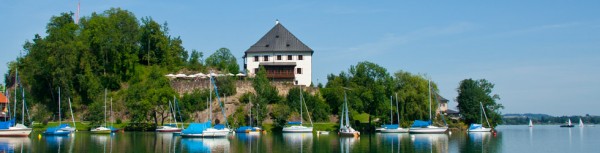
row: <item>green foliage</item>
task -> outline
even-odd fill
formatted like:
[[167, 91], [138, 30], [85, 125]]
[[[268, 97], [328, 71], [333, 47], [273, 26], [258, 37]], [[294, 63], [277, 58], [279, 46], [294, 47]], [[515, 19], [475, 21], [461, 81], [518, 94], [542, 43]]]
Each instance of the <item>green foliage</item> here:
[[322, 89], [324, 98], [334, 110], [334, 112], [340, 113], [342, 109], [343, 99], [343, 87], [351, 89], [347, 92], [348, 98], [348, 106], [351, 110], [355, 110], [361, 113], [365, 112], [369, 114], [369, 124], [372, 120], [372, 117], [376, 117], [385, 118], [386, 115], [383, 115], [386, 109], [389, 110], [385, 102], [389, 102], [388, 98], [391, 93], [392, 78], [388, 73], [386, 69], [376, 64], [369, 62], [360, 62], [355, 66], [351, 66], [347, 73], [342, 72], [338, 75], [329, 75], [326, 87]]
[[204, 71], [205, 69], [204, 65], [203, 64], [203, 52], [200, 52], [196, 50], [192, 50], [191, 55], [190, 53], [190, 58], [188, 62], [188, 69], [189, 69], [193, 71]]
[[226, 77], [216, 77], [214, 78], [217, 85], [217, 86], [220, 96], [226, 95], [227, 96], [235, 95], [236, 93], [236, 78], [234, 77], [224, 76]]
[[[403, 71], [399, 71], [394, 74], [394, 79], [393, 90], [398, 96], [398, 103], [400, 111], [401, 121], [403, 125], [410, 124], [413, 120], [417, 119], [422, 120], [429, 120], [429, 93], [428, 80], [421, 75], [415, 75], [408, 72]], [[436, 99], [435, 93], [437, 93], [437, 85], [433, 82], [431, 82], [431, 92], [432, 96], [431, 103], [432, 101], [431, 108], [432, 115], [435, 115], [435, 111], [438, 105]], [[394, 112], [396, 112], [394, 103]]]
[[[326, 104], [319, 94], [312, 95], [303, 90], [301, 91], [299, 87], [294, 87], [289, 90], [284, 104], [290, 107], [294, 112], [298, 112], [303, 111], [303, 120], [308, 121], [309, 118], [307, 113], [306, 113], [307, 108], [310, 114], [311, 119], [316, 122], [325, 121], [329, 121], [329, 114], [330, 110], [329, 105]], [[301, 104], [300, 98], [300, 92], [302, 92], [303, 100], [307, 104]], [[300, 103], [303, 107], [307, 107], [300, 111]]]
[[206, 65], [209, 66], [217, 68], [218, 70], [235, 74], [239, 72], [239, 66], [235, 57], [230, 51], [229, 49], [225, 48], [220, 48], [208, 57], [207, 57], [206, 61]]
[[259, 71], [253, 79], [253, 86], [257, 96], [255, 99], [252, 99], [252, 102], [257, 104], [259, 108], [258, 114], [259, 118], [260, 119], [258, 121], [260, 125], [264, 119], [265, 119], [267, 115], [265, 112], [267, 112], [267, 104], [273, 104], [280, 103], [281, 100], [282, 102], [282, 98], [278, 95], [278, 91], [275, 87], [270, 84], [268, 79], [266, 75], [266, 70], [262, 66]]
[[466, 124], [476, 123], [480, 123], [482, 118], [481, 117], [481, 109], [480, 102], [483, 104], [484, 110], [492, 127], [502, 123], [501, 116], [499, 110], [504, 107], [500, 104], [495, 102], [501, 98], [496, 94], [492, 94], [493, 84], [484, 79], [476, 80], [470, 79], [466, 79], [461, 81], [459, 86], [457, 89], [458, 94], [457, 98], [458, 106], [457, 106]]
[[240, 105], [232, 115], [228, 116], [228, 122], [231, 127], [236, 128], [240, 127], [241, 126], [248, 125], [246, 119], [248, 112], [247, 112], [243, 109], [247, 106], [245, 105]]
[[174, 90], [170, 87], [169, 80], [163, 76], [165, 70], [159, 68], [159, 67], [154, 66], [147, 70], [143, 69], [138, 69], [138, 73], [134, 79], [130, 82], [130, 86], [125, 98], [125, 101], [131, 116], [131, 122], [140, 123], [146, 123], [153, 119], [153, 124], [158, 124], [159, 120], [163, 121], [167, 117], [166, 112], [168, 112], [168, 102], [173, 100]]
[[243, 95], [239, 97], [239, 101], [244, 104], [246, 104], [252, 101], [252, 99], [257, 99], [255, 98], [256, 96], [252, 93], [248, 92], [243, 94], [241, 94]]
[[104, 102], [102, 101], [95, 101], [95, 102], [91, 104], [88, 108], [88, 112], [89, 113], [85, 114], [84, 120], [89, 121], [91, 122], [90, 126], [95, 127], [101, 125], [103, 125], [105, 122], [104, 114], [105, 114]]
[[274, 104], [273, 103], [272, 108], [270, 115], [274, 125], [273, 125], [275, 130], [280, 131], [286, 124], [291, 113], [291, 108], [284, 104]]
[[209, 98], [209, 90], [202, 90], [196, 89], [189, 93], [185, 93], [181, 98], [179, 102], [180, 107], [182, 115], [182, 119], [185, 121], [191, 121], [192, 118], [193, 120], [192, 114], [197, 111], [201, 111], [207, 109], [207, 102]]

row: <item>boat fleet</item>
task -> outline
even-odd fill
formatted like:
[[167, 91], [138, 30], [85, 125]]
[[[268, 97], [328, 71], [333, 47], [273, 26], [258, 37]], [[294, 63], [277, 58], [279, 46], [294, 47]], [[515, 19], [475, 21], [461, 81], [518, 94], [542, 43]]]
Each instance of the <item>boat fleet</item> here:
[[[246, 126], [242, 126], [236, 129], [230, 129], [227, 123], [213, 125], [212, 120], [212, 113], [208, 111], [208, 117], [207, 121], [199, 123], [191, 123], [184, 129], [183, 123], [179, 124], [177, 118], [177, 112], [181, 112], [175, 96], [173, 101], [169, 101], [169, 113], [167, 119], [171, 122], [157, 127], [156, 132], [168, 132], [173, 133], [173, 136], [180, 136], [183, 138], [212, 138], [227, 137], [230, 133], [251, 134], [258, 134], [265, 131], [257, 125], [252, 126], [252, 109], [254, 106], [250, 100], [249, 104], [250, 108], [250, 125]], [[440, 126], [433, 125], [431, 84], [429, 80], [428, 84], [429, 120], [415, 120], [409, 128], [404, 128], [399, 125], [400, 121], [400, 110], [398, 102], [398, 94], [395, 95], [396, 121], [394, 125], [393, 117], [394, 97], [390, 96], [390, 123], [375, 129], [376, 133], [401, 133], [424, 134], [444, 134], [448, 132], [448, 127], [444, 120], [444, 124]], [[9, 110], [7, 114], [13, 114], [10, 118], [0, 122], [0, 137], [27, 137], [33, 130], [25, 125], [25, 115], [21, 115], [21, 123], [16, 123], [16, 111], [17, 104], [14, 103], [12, 111], [8, 105]], [[313, 133], [313, 124], [305, 101], [304, 101], [302, 87], [299, 91], [300, 97], [298, 101], [300, 108], [300, 119], [297, 121], [289, 121], [286, 126], [282, 128], [282, 133]], [[344, 137], [360, 137], [360, 132], [352, 127], [349, 120], [349, 110], [346, 90], [352, 90], [344, 87], [344, 102], [342, 105], [342, 111], [340, 115], [338, 135]], [[90, 130], [90, 134], [111, 134], [119, 131], [119, 129], [109, 126], [107, 116], [112, 119], [112, 97], [110, 100], [110, 112], [107, 112], [107, 91], [105, 88], [104, 103], [104, 124]], [[76, 127], [70, 99], [68, 99], [69, 108], [73, 127], [68, 124], [63, 124], [60, 119], [58, 126], [48, 128], [42, 133], [45, 135], [68, 135], [76, 131]], [[480, 101], [480, 122], [471, 124], [466, 132], [492, 132], [491, 126], [488, 120], [484, 105]], [[223, 114], [223, 121], [227, 120], [225, 113], [224, 105], [219, 95], [218, 88], [213, 77], [209, 74], [210, 82], [210, 90], [208, 106], [209, 110], [212, 110], [212, 96], [213, 89], [218, 104]], [[17, 100], [17, 89], [20, 89], [22, 94], [21, 114], [25, 114], [26, 106], [24, 91], [22, 87], [20, 88], [15, 88], [15, 103]], [[61, 106], [60, 88], [58, 88], [58, 102], [59, 112], [58, 117], [62, 119]], [[574, 127], [570, 119], [564, 124], [559, 127]], [[304, 125], [304, 113], [305, 109], [310, 125]], [[330, 131], [315, 131], [319, 135], [327, 135]], [[585, 127], [580, 117], [579, 122], [579, 127]], [[533, 122], [529, 119], [529, 127], [533, 129]], [[258, 117], [258, 105], [256, 105], [256, 120]], [[18, 73], [17, 69], [15, 80], [17, 83]], [[487, 127], [483, 125], [487, 122]], [[181, 114], [179, 118], [181, 122]]]

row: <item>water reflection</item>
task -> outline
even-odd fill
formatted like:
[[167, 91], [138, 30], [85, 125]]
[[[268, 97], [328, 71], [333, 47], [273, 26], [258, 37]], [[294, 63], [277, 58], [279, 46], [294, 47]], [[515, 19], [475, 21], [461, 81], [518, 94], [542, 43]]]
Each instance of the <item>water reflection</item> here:
[[448, 152], [448, 135], [446, 134], [411, 134], [410, 137], [411, 141], [412, 141], [416, 151], [419, 152], [425, 152], [423, 151], [432, 152]]
[[230, 152], [230, 143], [228, 139], [226, 138], [181, 138], [182, 149], [186, 150], [190, 152]]
[[305, 150], [312, 150], [313, 133], [282, 133], [285, 143], [288, 147], [289, 148], [293, 150], [300, 150], [300, 152], [303, 152]]
[[360, 140], [359, 138], [351, 137], [341, 137], [339, 138], [340, 144], [340, 152], [345, 153], [349, 153], [353, 145], [355, 145]]
[[112, 153], [113, 151], [113, 142], [112, 138], [113, 134], [91, 134], [90, 136], [92, 140], [92, 142], [96, 143], [98, 147], [102, 147], [101, 149], [97, 148], [94, 149], [96, 150], [101, 150], [105, 153], [107, 152]]
[[27, 137], [18, 137], [12, 138], [0, 137], [0, 152], [24, 152], [23, 148], [29, 148], [30, 144], [30, 139]]
[[389, 149], [383, 151], [390, 152], [404, 152], [409, 151], [407, 147], [410, 146], [410, 135], [407, 133], [377, 133], [375, 134], [383, 140], [383, 144], [390, 147]]
[[244, 150], [250, 152], [260, 152], [259, 145], [260, 141], [259, 141], [261, 134], [259, 133], [238, 133], [240, 134], [236, 134], [235, 137], [239, 142], [243, 143], [245, 147]]

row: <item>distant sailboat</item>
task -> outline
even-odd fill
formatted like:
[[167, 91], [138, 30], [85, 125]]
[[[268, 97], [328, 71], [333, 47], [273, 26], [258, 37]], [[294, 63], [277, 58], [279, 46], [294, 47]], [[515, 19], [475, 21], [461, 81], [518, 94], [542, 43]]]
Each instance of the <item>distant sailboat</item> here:
[[574, 127], [574, 126], [571, 121], [572, 120], [568, 119], [567, 124], [560, 125], [560, 127], [566, 127], [571, 128], [569, 127]]
[[109, 134], [113, 131], [111, 129], [106, 127], [107, 126], [107, 122], [106, 118], [107, 114], [106, 109], [107, 109], [106, 102], [107, 89], [105, 89], [104, 102], [104, 117], [105, 123], [104, 121], [104, 126], [100, 126], [92, 129], [89, 131], [93, 134]]
[[[303, 98], [302, 92], [303, 92], [301, 87], [300, 90], [300, 121], [292, 122], [288, 122], [288, 126], [284, 127], [282, 130], [283, 133], [311, 133], [313, 130], [312, 124], [312, 120], [310, 118], [310, 114], [308, 114], [308, 115], [311, 125], [311, 127], [307, 127], [302, 125], [302, 121], [303, 115], [302, 116], [303, 109], [302, 111], [303, 106], [302, 106], [304, 101]], [[306, 108], [307, 112], [308, 113], [308, 108]]]
[[[400, 115], [398, 104], [398, 97], [396, 93], [396, 100], [397, 114], [398, 124], [388, 124], [382, 125], [382, 127], [376, 129], [376, 132], [387, 133], [404, 133], [408, 132], [408, 129], [400, 127], [400, 120], [399, 113]], [[390, 119], [391, 123], [393, 123], [392, 118], [392, 106], [393, 108], [392, 102], [392, 98], [390, 95]]]
[[74, 132], [74, 128], [72, 128], [67, 124], [63, 124], [61, 123], [62, 119], [61, 110], [61, 105], [60, 86], [58, 89], [58, 109], [59, 114], [58, 115], [59, 125], [60, 126], [47, 128], [45, 132], [43, 133], [46, 135], [69, 135], [73, 130]]
[[[485, 110], [481, 102], [480, 101], [481, 112], [481, 116], [480, 118], [482, 123], [480, 124], [471, 124], [468, 130], [468, 132], [489, 132], [491, 131], [491, 127], [487, 118], [487, 115], [485, 114]], [[489, 127], [487, 128], [483, 127], [483, 117], [485, 117], [486, 121], [487, 122]]]
[[529, 121], [529, 127], [533, 127], [533, 124], [531, 118]]
[[584, 124], [581, 118], [579, 120], [579, 127], [584, 127]]
[[173, 98], [173, 103], [172, 105], [170, 100], [169, 103], [169, 110], [171, 113], [171, 115], [169, 115], [169, 118], [171, 118], [174, 120], [175, 124], [169, 123], [162, 126], [158, 126], [156, 130], [158, 132], [181, 132], [182, 130], [182, 129], [178, 127], [177, 118], [176, 119], [175, 103], [176, 99], [174, 95]]
[[[360, 134], [360, 132], [352, 128], [349, 122], [349, 117], [348, 112], [349, 112], [347, 104], [346, 92], [344, 90], [344, 105], [343, 109], [342, 116], [340, 119], [340, 124], [339, 135], [342, 136], [349, 136], [358, 137]], [[345, 125], [344, 122], [344, 117], [345, 119]]]
[[439, 127], [435, 126], [432, 124], [431, 103], [431, 86], [429, 81], [428, 85], [429, 95], [429, 120], [427, 121], [415, 120], [413, 123], [413, 124], [409, 130], [409, 133], [415, 133], [430, 134], [441, 133], [445, 133], [448, 129], [447, 125], [443, 127]]

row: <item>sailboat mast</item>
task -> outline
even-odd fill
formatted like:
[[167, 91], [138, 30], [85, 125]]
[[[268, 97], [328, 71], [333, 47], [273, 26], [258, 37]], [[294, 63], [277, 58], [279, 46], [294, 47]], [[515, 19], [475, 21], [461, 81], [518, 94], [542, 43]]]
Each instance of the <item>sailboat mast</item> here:
[[431, 105], [432, 101], [431, 96], [431, 82], [432, 81], [428, 80], [428, 84], [429, 98], [429, 119], [432, 120], [432, 116], [431, 111], [432, 108], [431, 107], [432, 103]]
[[110, 114], [109, 112], [111, 122], [111, 126], [114, 126], [113, 113], [113, 105], [112, 96], [110, 99]]
[[210, 85], [212, 82], [212, 77], [210, 73], [209, 74], [209, 78], [210, 76], [209, 81], [210, 81], [209, 84], [209, 109], [208, 111], [209, 115], [209, 121], [212, 122], [212, 111], [211, 113], [212, 109], [212, 86]]
[[172, 113], [173, 119], [175, 122], [176, 127], [178, 128], [178, 125], [176, 117], [176, 111], [175, 107], [176, 103], [176, 98], [174, 94], [173, 98], [174, 97], [172, 108]]
[[397, 117], [398, 125], [400, 125], [400, 119], [399, 115], [400, 113], [398, 103], [398, 95], [399, 94], [395, 93], [396, 102], [397, 112]]
[[300, 115], [301, 121], [300, 119], [300, 124], [302, 124], [303, 117], [302, 112], [303, 112], [302, 105], [303, 99], [302, 92], [302, 88], [300, 85], [300, 102], [301, 110], [300, 108], [301, 117]]
[[61, 92], [60, 87], [58, 87], [58, 107], [59, 119], [58, 117], [59, 123], [59, 127], [61, 124], [61, 118], [62, 120], [61, 116], [62, 118], [61, 113], [61, 101], [60, 90]]
[[107, 121], [106, 117], [107, 113], [106, 114], [107, 108], [106, 107], [106, 103], [107, 89], [105, 88], [104, 103], [105, 104], [104, 108], [104, 112], [105, 124], [105, 128], [107, 125]]
[[[482, 110], [482, 112], [484, 116], [489, 127], [491, 128], [491, 126], [488, 119], [487, 118], [487, 114], [486, 116], [485, 110], [481, 102], [480, 103]], [[483, 122], [482, 123], [483, 125]]]
[[347, 104], [348, 102], [347, 103], [346, 92], [345, 95], [345, 112], [346, 126], [348, 127], [350, 126], [349, 119], [349, 114], [348, 116], [349, 109]]
[[71, 115], [74, 128], [76, 129], [76, 125], [74, 119], [74, 117], [72, 109], [71, 102], [70, 98], [68, 99], [70, 111]]
[[393, 100], [391, 95], [390, 97], [390, 124], [393, 124], [393, 115], [392, 111], [393, 105]]
[[252, 127], [252, 106], [251, 97], [249, 100], [250, 104], [250, 108], [249, 113], [250, 113], [249, 118], [250, 116], [250, 127]]
[[13, 104], [14, 109], [13, 110], [13, 117], [10, 118], [12, 118], [16, 117], [16, 108], [18, 107], [16, 107], [17, 97], [18, 96], [17, 93], [19, 84], [18, 83], [18, 66], [16, 66], [15, 79], [15, 83], [14, 81], [15, 87], [14, 92], [15, 90], [14, 102], [15, 104]]
[[22, 91], [22, 124], [26, 124], [24, 123], [25, 109], [25, 102], [24, 93], [24, 89], [25, 88], [21, 87]]

